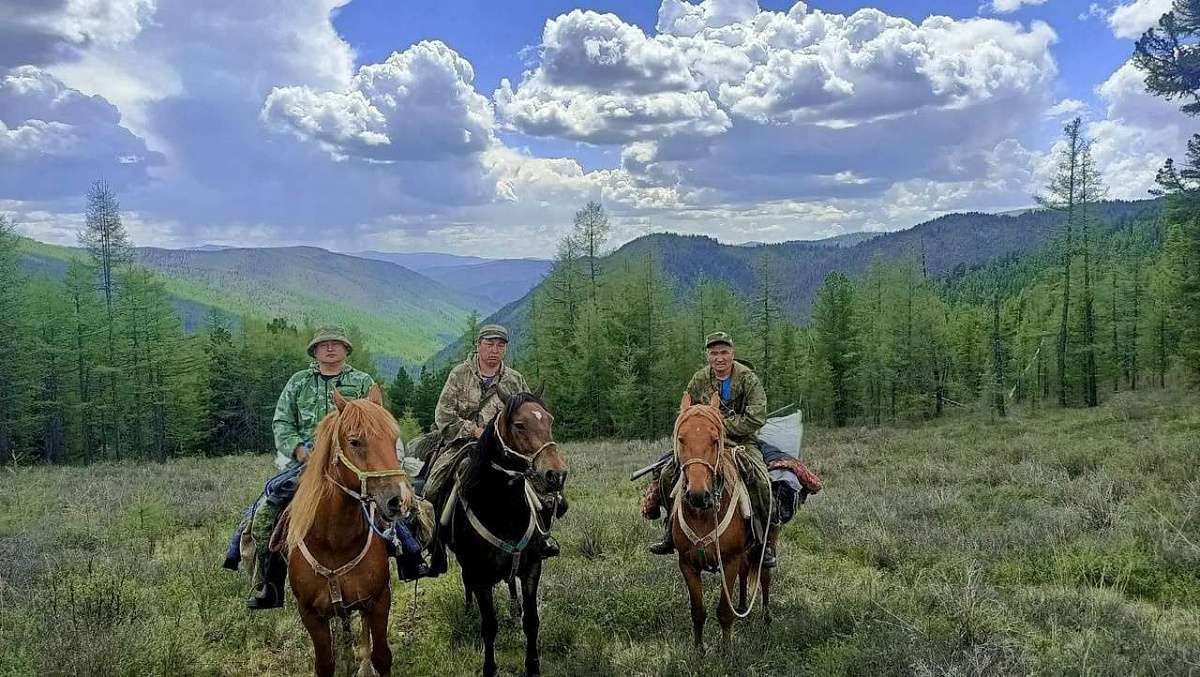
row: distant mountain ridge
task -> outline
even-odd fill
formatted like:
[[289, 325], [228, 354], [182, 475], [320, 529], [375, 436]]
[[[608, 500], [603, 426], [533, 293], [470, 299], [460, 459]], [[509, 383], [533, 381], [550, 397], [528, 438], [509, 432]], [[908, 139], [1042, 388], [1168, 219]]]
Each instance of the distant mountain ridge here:
[[496, 259], [473, 256], [458, 255], [436, 252], [389, 252], [374, 250], [367, 250], [358, 252], [347, 252], [347, 254], [361, 258], [385, 261], [397, 264], [418, 272], [422, 272], [431, 268], [472, 265], [490, 262]]
[[[651, 255], [676, 283], [676, 293], [687, 296], [696, 282], [703, 278], [722, 280], [747, 297], [753, 294], [757, 283], [757, 267], [766, 256], [777, 280], [781, 280], [779, 299], [786, 314], [796, 321], [806, 321], [818, 289], [830, 272], [839, 271], [854, 276], [864, 273], [875, 256], [889, 259], [910, 254], [929, 276], [936, 277], [992, 259], [1032, 250], [1045, 244], [1056, 232], [1062, 216], [1045, 210], [1023, 210], [1012, 214], [956, 213], [939, 217], [904, 230], [882, 233], [849, 246], [833, 246], [823, 241], [796, 241], [747, 247], [724, 244], [709, 236], [660, 233], [643, 236], [623, 245], [603, 259], [605, 267]], [[518, 352], [526, 331], [529, 301], [536, 290], [502, 308], [483, 321], [505, 324], [513, 338], [513, 349]], [[1160, 208], [1161, 200], [1104, 202], [1093, 209], [1100, 226], [1112, 228], [1114, 223]], [[455, 343], [442, 350], [430, 362], [437, 366], [465, 354], [466, 347]]]
[[[204, 317], [212, 308], [231, 318], [246, 315], [264, 318], [285, 317], [294, 322], [336, 322], [355, 326], [369, 338], [373, 352], [380, 358], [380, 370], [391, 375], [401, 364], [418, 365], [458, 335], [471, 312], [486, 308], [483, 302], [397, 264], [340, 254], [314, 247], [284, 247], [280, 248], [233, 248], [210, 250], [135, 249], [136, 262], [159, 272], [191, 332], [202, 326]], [[70, 259], [85, 256], [82, 250], [23, 240], [26, 268], [61, 278]]]
[[473, 256], [463, 256], [431, 252], [409, 253], [367, 251], [354, 254], [359, 257], [393, 262], [417, 271], [441, 284], [482, 301], [484, 314], [490, 313], [523, 296], [538, 283], [551, 267], [552, 261], [532, 258], [510, 259], [491, 259]]

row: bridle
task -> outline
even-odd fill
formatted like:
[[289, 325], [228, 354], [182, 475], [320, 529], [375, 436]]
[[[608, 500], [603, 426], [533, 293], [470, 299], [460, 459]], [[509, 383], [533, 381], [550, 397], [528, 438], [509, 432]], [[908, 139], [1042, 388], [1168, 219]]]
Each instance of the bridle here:
[[371, 479], [402, 476], [407, 478], [407, 472], [402, 468], [379, 470], [364, 470], [355, 465], [345, 453], [340, 442], [341, 424], [341, 416], [340, 412], [335, 415], [332, 443], [334, 454], [332, 453], [329, 468], [331, 469], [339, 462], [356, 476], [361, 484], [357, 492], [343, 485], [326, 472], [326, 478], [347, 494], [362, 503], [373, 502], [372, 498], [367, 495], [367, 482]]
[[493, 422], [496, 438], [499, 442], [505, 459], [512, 460], [522, 465], [524, 469], [519, 471], [506, 468], [493, 461], [491, 463], [492, 468], [510, 477], [510, 483], [522, 478], [527, 479], [533, 476], [538, 458], [550, 448], [557, 448], [557, 443], [553, 440], [546, 442], [530, 455], [526, 455], [513, 449], [504, 438], [498, 425], [500, 414]]
[[[673, 432], [673, 452], [675, 460], [679, 467], [681, 482], [686, 483], [685, 469], [692, 465], [701, 465], [708, 469], [713, 483], [713, 491], [718, 507], [722, 494], [724, 476], [718, 470], [726, 453], [724, 421], [719, 411], [707, 405], [694, 405], [682, 412], [676, 421]], [[683, 424], [695, 416], [699, 416], [714, 424], [717, 429], [717, 455], [715, 463], [710, 463], [706, 459], [698, 457], [692, 458], [685, 461], [681, 460], [681, 446], [680, 431]]]

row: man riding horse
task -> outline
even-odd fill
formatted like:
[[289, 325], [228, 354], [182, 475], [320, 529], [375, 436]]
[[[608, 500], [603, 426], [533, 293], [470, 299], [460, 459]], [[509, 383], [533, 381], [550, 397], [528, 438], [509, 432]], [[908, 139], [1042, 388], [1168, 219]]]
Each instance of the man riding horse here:
[[[436, 407], [433, 434], [437, 448], [426, 457], [427, 477], [423, 494], [434, 506], [442, 506], [445, 493], [451, 489], [463, 447], [479, 438], [485, 427], [505, 406], [504, 400], [511, 395], [530, 390], [523, 376], [504, 362], [508, 344], [508, 331], [499, 324], [488, 324], [480, 328], [476, 336], [475, 351], [451, 371], [441, 392]], [[543, 538], [538, 538], [530, 544], [531, 551], [544, 559], [559, 554], [558, 544], [548, 534]], [[445, 572], [446, 560], [444, 549], [439, 542], [431, 550], [434, 575]]]
[[[276, 466], [282, 471], [269, 481], [265, 490], [253, 507], [248, 527], [254, 541], [255, 559], [254, 591], [246, 604], [251, 609], [279, 608], [283, 605], [283, 592], [287, 569], [285, 555], [270, 549], [270, 540], [280, 516], [293, 497], [301, 470], [313, 446], [316, 427], [327, 414], [334, 409], [333, 396], [335, 389], [347, 399], [365, 398], [375, 382], [369, 375], [350, 366], [346, 361], [354, 347], [343, 328], [335, 326], [326, 326], [318, 329], [306, 349], [313, 361], [308, 368], [295, 373], [289, 380], [278, 399], [273, 421], [273, 429], [276, 448]], [[429, 575], [429, 570], [422, 557], [420, 545], [402, 522], [397, 522], [396, 533], [404, 547], [395, 554], [400, 579], [409, 580]], [[237, 558], [227, 559], [226, 568], [237, 568]]]
[[[736, 450], [736, 461], [749, 494], [754, 514], [752, 525], [756, 540], [764, 546], [763, 567], [773, 567], [776, 563], [775, 554], [767, 538], [768, 530], [774, 525], [768, 524], [769, 507], [772, 499], [769, 473], [757, 437], [767, 415], [767, 398], [761, 382], [749, 366], [735, 359], [734, 343], [726, 332], [714, 332], [707, 337], [705, 343], [707, 366], [694, 373], [685, 390], [693, 402], [707, 402], [715, 394], [719, 395], [726, 436], [726, 447]], [[678, 463], [673, 459], [662, 468], [658, 477], [649, 486], [643, 504], [643, 513], [649, 519], [660, 512], [659, 508], [671, 505], [668, 499], [679, 478]], [[674, 553], [670, 512], [666, 511], [663, 540], [650, 546], [651, 553], [663, 555]]]

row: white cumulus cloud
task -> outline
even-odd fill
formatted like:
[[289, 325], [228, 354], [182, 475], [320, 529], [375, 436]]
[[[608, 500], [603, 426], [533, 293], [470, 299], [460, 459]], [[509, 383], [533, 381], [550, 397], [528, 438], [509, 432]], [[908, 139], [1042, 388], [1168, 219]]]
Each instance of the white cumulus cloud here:
[[279, 129], [288, 130], [302, 138], [316, 141], [336, 155], [384, 161], [435, 160], [478, 153], [493, 144], [493, 115], [489, 101], [473, 89], [474, 73], [470, 63], [441, 42], [421, 42], [402, 52], [393, 53], [385, 62], [361, 66], [346, 90], [322, 92], [306, 86], [276, 87], [267, 97], [261, 113], [263, 119]]
[[1132, 0], [1132, 2], [1123, 3], [1114, 8], [1107, 20], [1115, 35], [1120, 38], [1137, 39], [1149, 28], [1156, 26], [1161, 16], [1171, 10], [1172, 0]]

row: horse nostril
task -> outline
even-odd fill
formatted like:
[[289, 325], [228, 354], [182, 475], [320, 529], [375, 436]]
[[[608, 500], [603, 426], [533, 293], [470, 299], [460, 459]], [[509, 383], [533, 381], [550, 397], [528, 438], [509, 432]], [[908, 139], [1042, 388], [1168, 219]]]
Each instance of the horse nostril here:
[[561, 490], [565, 484], [567, 472], [560, 470], [547, 470], [545, 474], [545, 480], [548, 487], [553, 490]]
[[386, 506], [389, 513], [393, 515], [398, 514], [400, 511], [402, 506], [402, 502], [399, 496], [394, 496], [387, 501]]

